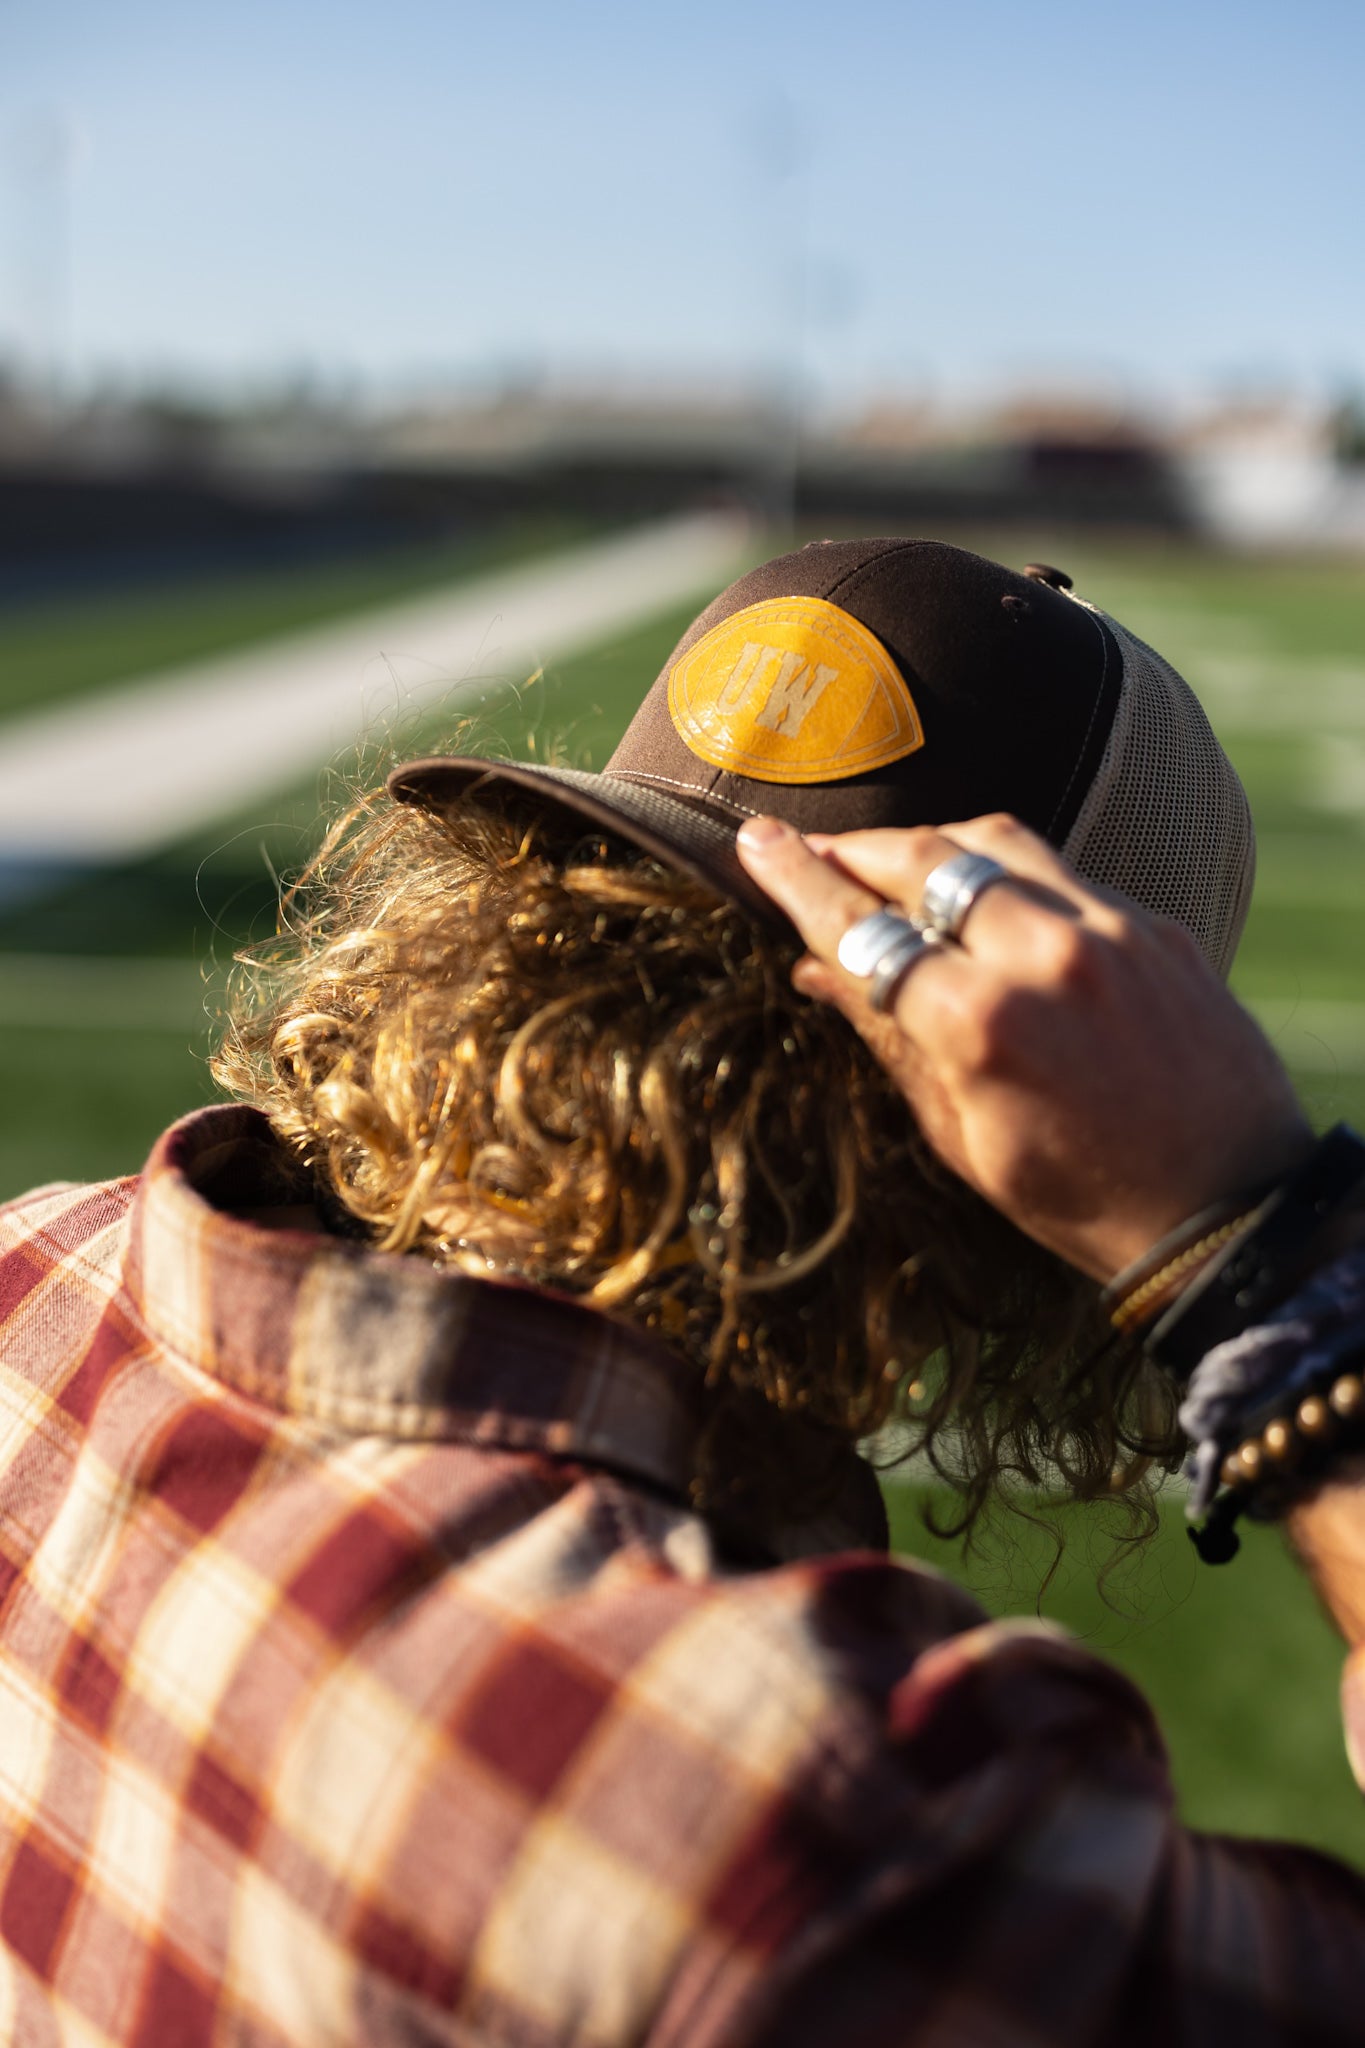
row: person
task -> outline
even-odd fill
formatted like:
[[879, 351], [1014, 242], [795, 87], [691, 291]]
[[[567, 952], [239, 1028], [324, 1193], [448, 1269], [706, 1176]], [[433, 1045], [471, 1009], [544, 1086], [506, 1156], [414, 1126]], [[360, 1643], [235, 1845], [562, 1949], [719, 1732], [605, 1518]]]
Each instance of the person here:
[[236, 1101], [174, 1126], [135, 1180], [41, 1190], [0, 1212], [0, 1806], [0, 2012], [12, 2040], [743, 2044], [1355, 2040], [1365, 1973], [1365, 1885], [1311, 1851], [1202, 1839], [1180, 1828], [1152, 1716], [1125, 1681], [1052, 1628], [993, 1623], [943, 1577], [888, 1557], [876, 1488], [854, 1446], [899, 1408], [975, 1513], [1004, 1472], [1140, 1502], [1152, 1466], [1181, 1452], [1169, 1364], [1206, 1334], [1226, 1367], [1196, 1418], [1222, 1501], [1273, 1506], [1288, 1483], [1252, 1470], [1250, 1424], [1293, 1382], [1294, 1526], [1353, 1644], [1357, 1483], [1349, 1402], [1358, 1168], [1348, 1139], [1314, 1144], [1273, 1055], [1222, 985], [1250, 890], [1251, 835], [1238, 783], [1180, 678], [1047, 570], [1022, 577], [935, 543], [824, 543], [742, 578], [690, 628], [602, 776], [454, 756], [407, 765], [328, 840], [277, 950], [252, 961], [217, 1067]]

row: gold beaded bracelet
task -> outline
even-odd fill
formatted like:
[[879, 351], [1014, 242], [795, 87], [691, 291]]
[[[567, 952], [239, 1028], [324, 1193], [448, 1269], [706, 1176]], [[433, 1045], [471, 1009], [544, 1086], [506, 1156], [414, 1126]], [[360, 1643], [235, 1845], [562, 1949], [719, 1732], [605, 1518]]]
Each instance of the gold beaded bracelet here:
[[1219, 1471], [1223, 1488], [1210, 1503], [1202, 1527], [1191, 1526], [1187, 1533], [1204, 1563], [1226, 1564], [1241, 1547], [1235, 1524], [1246, 1513], [1259, 1520], [1272, 1520], [1292, 1506], [1294, 1498], [1325, 1475], [1339, 1451], [1360, 1434], [1365, 1418], [1365, 1378], [1358, 1371], [1341, 1372], [1324, 1390], [1304, 1396], [1290, 1416], [1275, 1417], [1226, 1456]]
[[1256, 1434], [1249, 1436], [1225, 1458], [1219, 1475], [1227, 1487], [1242, 1491], [1253, 1489], [1276, 1477], [1288, 1476], [1300, 1462], [1306, 1449], [1326, 1448], [1345, 1428], [1358, 1424], [1365, 1415], [1365, 1378], [1355, 1371], [1339, 1375], [1325, 1392], [1310, 1394], [1299, 1403], [1292, 1416], [1275, 1417]]

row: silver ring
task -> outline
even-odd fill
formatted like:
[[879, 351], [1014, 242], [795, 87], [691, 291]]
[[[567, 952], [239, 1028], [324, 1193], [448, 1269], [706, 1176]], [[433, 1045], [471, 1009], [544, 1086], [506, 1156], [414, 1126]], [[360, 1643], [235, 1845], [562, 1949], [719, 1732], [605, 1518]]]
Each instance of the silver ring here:
[[869, 981], [868, 998], [870, 1006], [881, 1013], [889, 1009], [902, 979], [912, 964], [937, 938], [899, 911], [886, 906], [857, 921], [842, 936], [837, 951], [838, 963], [849, 973]]
[[883, 957], [908, 933], [919, 938], [919, 928], [902, 912], [884, 906], [852, 924], [841, 937], [837, 951], [838, 964], [859, 979], [873, 975]]
[[942, 939], [958, 940], [975, 901], [988, 888], [999, 881], [1013, 879], [1010, 870], [994, 859], [968, 851], [945, 860], [932, 869], [923, 886], [921, 917], [924, 923]]
[[904, 937], [891, 945], [878, 961], [871, 975], [868, 991], [869, 1006], [876, 1012], [887, 1012], [891, 1007], [905, 974], [921, 955], [939, 943], [937, 935], [907, 923]]

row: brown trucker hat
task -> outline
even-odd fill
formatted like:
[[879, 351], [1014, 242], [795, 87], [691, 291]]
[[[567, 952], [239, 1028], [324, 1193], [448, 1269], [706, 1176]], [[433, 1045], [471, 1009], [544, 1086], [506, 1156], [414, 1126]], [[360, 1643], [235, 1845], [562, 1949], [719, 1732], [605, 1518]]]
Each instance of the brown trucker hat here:
[[1228, 972], [1246, 915], [1254, 871], [1254, 841], [1246, 796], [1193, 693], [1166, 661], [1073, 592], [1065, 575], [1036, 564], [1020, 574], [946, 543], [886, 538], [819, 542], [771, 561], [732, 584], [687, 629], [601, 773], [474, 757], [439, 757], [404, 764], [388, 780], [395, 799], [440, 813], [472, 791], [559, 810], [611, 831], [706, 882], [768, 920], [786, 921], [740, 866], [734, 836], [746, 816], [771, 813], [808, 832], [932, 823], [1011, 811], [1060, 850], [1083, 876], [1187, 927], [1220, 974]]

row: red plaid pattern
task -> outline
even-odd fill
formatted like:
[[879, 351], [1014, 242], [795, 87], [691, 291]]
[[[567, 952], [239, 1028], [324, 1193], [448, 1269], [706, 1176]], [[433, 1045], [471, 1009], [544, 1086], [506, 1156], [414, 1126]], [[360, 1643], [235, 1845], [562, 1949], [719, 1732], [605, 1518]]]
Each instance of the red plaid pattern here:
[[696, 1419], [680, 1369], [637, 1335], [561, 1300], [450, 1275], [312, 1233], [258, 1227], [240, 1213], [288, 1199], [279, 1153], [251, 1111], [221, 1108], [176, 1126], [137, 1181], [42, 1191], [0, 1212], [0, 2035], [23, 2044], [560, 2044], [741, 2048], [923, 2043], [1357, 2042], [1365, 2003], [1365, 1885], [1312, 1853], [1194, 1838], [1173, 1822], [1162, 1746], [1140, 1697], [1102, 1663], [1039, 1624], [993, 1625], [949, 1582], [866, 1549], [742, 1571], [728, 1567], [684, 1497]]

